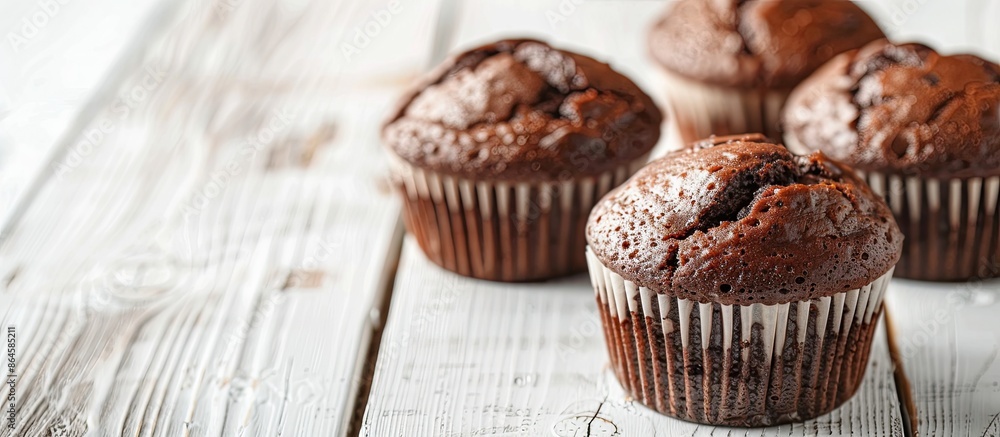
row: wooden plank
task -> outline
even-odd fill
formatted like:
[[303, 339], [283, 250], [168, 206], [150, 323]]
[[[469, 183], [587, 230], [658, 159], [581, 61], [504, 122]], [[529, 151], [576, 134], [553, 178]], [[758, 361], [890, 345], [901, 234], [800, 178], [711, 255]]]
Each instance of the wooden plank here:
[[[1000, 436], [1000, 367], [995, 360], [1000, 347], [1000, 329], [995, 321], [998, 305], [995, 301], [1000, 290], [1000, 281], [975, 282], [964, 284], [931, 283], [896, 279], [891, 285], [887, 297], [896, 356], [910, 385], [910, 394], [916, 406], [917, 434], [924, 436]], [[944, 52], [974, 52], [994, 60], [1000, 59], [1000, 34], [994, 20], [1000, 10], [1000, 3], [986, 0], [953, 3], [943, 2], [865, 1], [862, 5], [872, 12], [894, 39], [925, 42]]]
[[[125, 3], [100, 0], [88, 3], [86, 8], [62, 4], [27, 2], [8, 5], [0, 22], [0, 29], [4, 29], [4, 44], [0, 44], [0, 103], [0, 220], [5, 220], [14, 208], [32, 197], [36, 181], [42, 180], [52, 161], [61, 156], [68, 141], [76, 139], [78, 132], [105, 100], [113, 97], [118, 83], [110, 79], [132, 70], [145, 45], [159, 30], [159, 23], [173, 14], [172, 3], [161, 0], [142, 0]], [[112, 83], [115, 87], [101, 88], [104, 83]], [[0, 221], [0, 235], [4, 227], [4, 221]]]
[[[847, 405], [824, 417], [801, 424], [750, 430], [707, 427], [667, 418], [628, 400], [610, 371], [592, 290], [585, 276], [539, 284], [505, 284], [472, 280], [447, 273], [429, 263], [411, 240], [407, 241], [394, 292], [392, 307], [376, 365], [376, 374], [362, 428], [362, 435], [626, 435], [902, 435], [903, 429], [886, 341], [880, 331], [863, 388]], [[606, 61], [628, 75], [662, 104], [664, 93], [656, 68], [646, 54], [645, 31], [665, 5], [655, 2], [574, 2], [517, 0], [476, 2], [474, 7], [466, 5], [455, 13], [454, 48], [468, 47], [502, 36], [534, 36]], [[676, 133], [671, 126], [656, 149], [658, 154], [675, 145]]]
[[893, 370], [881, 327], [874, 345], [866, 375], [858, 394], [834, 412], [811, 421], [771, 428], [737, 429], [703, 426], [666, 417], [628, 399], [610, 370], [594, 294], [586, 275], [538, 284], [507, 284], [462, 278], [434, 266], [422, 254], [412, 239], [406, 240], [390, 314], [376, 366], [376, 375], [361, 434], [379, 436], [430, 435], [653, 435], [832, 436], [836, 435], [901, 436], [903, 432], [893, 378]]
[[1000, 325], [996, 321], [1000, 308], [1000, 280], [953, 284], [895, 280], [887, 296], [894, 341], [902, 365], [910, 384], [918, 418], [918, 434], [924, 436], [944, 435], [955, 436], [1000, 436], [1000, 359]]
[[[357, 370], [365, 354], [399, 242], [398, 206], [386, 184], [376, 128], [405, 83], [425, 66], [436, 3], [420, 3], [392, 13], [392, 23], [347, 63], [341, 48], [356, 27], [367, 25], [384, 5], [351, 2], [247, 0], [239, 2], [186, 2], [183, 14], [120, 88], [120, 95], [142, 95], [122, 116], [117, 105], [104, 106], [84, 133], [106, 121], [114, 124], [86, 151], [71, 147], [81, 158], [45, 183], [0, 251], [0, 321], [17, 329], [17, 427], [0, 435], [337, 435], [345, 433], [358, 385]], [[408, 55], [394, 58], [387, 73], [371, 74], [387, 60], [386, 50], [402, 50]]]

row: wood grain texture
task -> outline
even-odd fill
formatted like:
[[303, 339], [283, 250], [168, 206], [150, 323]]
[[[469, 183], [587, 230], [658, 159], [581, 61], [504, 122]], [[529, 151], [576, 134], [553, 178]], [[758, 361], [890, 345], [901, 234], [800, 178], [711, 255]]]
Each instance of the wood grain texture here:
[[[117, 98], [99, 110], [80, 135], [98, 138], [85, 148], [74, 142], [0, 249], [0, 321], [17, 329], [17, 428], [1, 428], [0, 435], [343, 435], [358, 388], [357, 371], [368, 347], [376, 311], [400, 245], [399, 207], [388, 191], [376, 128], [407, 79], [425, 66], [435, 3], [412, 5], [391, 17], [395, 32], [373, 40], [348, 61], [340, 48], [354, 28], [370, 22], [374, 10], [387, 7], [350, 2], [224, 1], [183, 3], [177, 19], [118, 88]], [[388, 74], [368, 74], [399, 42], [409, 43], [406, 56], [396, 57]]]
[[[0, 122], [0, 231], [14, 206], [31, 200], [34, 181], [44, 178], [50, 160], [61, 149], [60, 144], [73, 140], [81, 126], [73, 124], [87, 121], [86, 107], [96, 111], [102, 98], [113, 94], [118, 84], [110, 79], [117, 74], [131, 72], [130, 63], [140, 56], [149, 35], [158, 31], [158, 23], [171, 17], [172, 3], [162, 0], [138, 0], [124, 3], [113, 0], [95, 0], [82, 7], [59, 4], [20, 2], [5, 4], [0, 23], [5, 38], [0, 47]], [[102, 89], [101, 84], [109, 84], [110, 88]]]
[[768, 428], [744, 429], [702, 426], [665, 417], [627, 398], [610, 370], [593, 291], [585, 275], [537, 284], [505, 284], [458, 277], [431, 264], [409, 238], [405, 244], [388, 322], [376, 366], [376, 374], [361, 435], [380, 436], [429, 435], [545, 435], [568, 436], [599, 435], [646, 435], [837, 436], [903, 436], [889, 355], [881, 328], [877, 335], [866, 376], [858, 393], [846, 404], [830, 414], [804, 423]]
[[[887, 349], [882, 334], [872, 355], [871, 368], [861, 392], [847, 406], [813, 422], [770, 429], [744, 430], [703, 427], [667, 418], [627, 400], [609, 370], [592, 290], [584, 278], [531, 285], [513, 285], [470, 280], [442, 271], [428, 262], [411, 241], [405, 251], [395, 288], [389, 324], [383, 338], [361, 435], [726, 435], [903, 435]], [[665, 6], [654, 2], [592, 2], [483, 1], [461, 4], [455, 12], [454, 51], [501, 36], [538, 36], [557, 45], [593, 55], [632, 77], [637, 83], [662, 102], [662, 84], [645, 52], [645, 32], [651, 19]], [[671, 125], [658, 148], [658, 154], [676, 145], [676, 132]]]
[[996, 322], [1000, 309], [1000, 280], [960, 284], [926, 283], [896, 279], [890, 289], [887, 299], [898, 354], [912, 389], [912, 396], [917, 408], [918, 432], [920, 436], [1000, 436], [1000, 377], [1000, 325]]
[[[342, 435], [346, 430], [365, 355], [400, 242], [398, 207], [383, 179], [385, 170], [378, 147], [377, 125], [400, 92], [438, 54], [506, 35], [537, 36], [610, 62], [662, 102], [661, 83], [645, 52], [644, 31], [664, 3], [643, 1], [498, 0], [402, 2], [398, 12], [389, 11], [389, 1], [251, 0], [186, 1], [178, 4], [178, 16], [118, 82], [108, 75], [113, 95], [80, 119], [82, 127], [29, 198], [13, 232], [0, 245], [0, 329], [17, 328], [18, 428], [0, 435]], [[901, 422], [884, 343], [877, 343], [863, 389], [848, 405], [818, 420], [771, 429], [708, 428], [664, 418], [626, 399], [609, 371], [590, 285], [581, 277], [550, 283], [518, 286], [467, 280], [436, 269], [409, 243], [398, 278], [390, 326], [381, 345], [375, 383], [363, 423], [363, 435], [586, 435], [901, 435]], [[954, 297], [903, 282], [893, 298], [898, 332], [916, 342], [901, 345], [920, 410], [921, 435], [998, 435], [1000, 430], [995, 321], [997, 283]], [[0, 67], [0, 213], [7, 213], [40, 170], [49, 150], [82, 107], [87, 93], [57, 94], [68, 107], [43, 124], [35, 101], [24, 107], [4, 62]], [[972, 45], [997, 54], [995, 1], [979, 0], [954, 9], [950, 3], [923, 2], [897, 26], [900, 35], [916, 34], [952, 47]], [[109, 30], [129, 21], [132, 36], [143, 30], [142, 11], [159, 1], [144, 0], [112, 12], [96, 4], [66, 6], [29, 49], [58, 45], [72, 55], [80, 31], [110, 44], [103, 66], [126, 47], [126, 37]], [[43, 91], [66, 75], [105, 75], [107, 68], [52, 69], [63, 52], [43, 50], [24, 64], [21, 79]], [[959, 35], [938, 24], [951, 10], [988, 19]], [[886, 0], [873, 10], [885, 24], [904, 0]], [[11, 10], [0, 23], [16, 22], [33, 4]], [[937, 313], [951, 298], [960, 304], [939, 322]], [[366, 39], [357, 34], [375, 21], [381, 29]], [[432, 45], [431, 35], [439, 25], [448, 31]], [[662, 153], [676, 135], [668, 131], [658, 149]]]

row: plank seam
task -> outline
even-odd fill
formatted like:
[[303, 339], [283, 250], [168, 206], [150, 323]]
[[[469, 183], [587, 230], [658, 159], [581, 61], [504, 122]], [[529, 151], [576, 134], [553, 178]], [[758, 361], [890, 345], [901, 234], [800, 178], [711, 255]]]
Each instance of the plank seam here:
[[[360, 434], [363, 425], [364, 413], [367, 408], [381, 343], [388, 317], [403, 247], [404, 231], [401, 217], [398, 217], [388, 253], [388, 257], [381, 277], [384, 282], [377, 287], [378, 293], [370, 311], [378, 311], [377, 319], [374, 315], [370, 321], [369, 330], [368, 347], [366, 353], [359, 355], [359, 363], [354, 373], [356, 396], [353, 397], [353, 408], [349, 404], [345, 409], [345, 418], [349, 421], [346, 435], [352, 436]], [[351, 412], [350, 416], [346, 416], [347, 411]]]
[[910, 437], [917, 436], [916, 431], [918, 428], [918, 418], [917, 411], [912, 394], [912, 390], [903, 365], [903, 361], [895, 342], [895, 330], [892, 321], [891, 312], [887, 305], [884, 312], [884, 322], [886, 325], [885, 335], [890, 357], [893, 367], [893, 375], [896, 394], [899, 401], [899, 413], [900, 413], [904, 436]]
[[101, 113], [101, 109], [109, 106], [120, 87], [133, 72], [140, 66], [142, 55], [153, 42], [169, 28], [168, 24], [173, 23], [181, 2], [162, 1], [147, 15], [146, 25], [142, 26], [138, 36], [134, 41], [114, 63], [106, 77], [85, 104], [80, 108], [66, 132], [57, 141], [52, 150], [26, 188], [13, 203], [9, 212], [0, 223], [0, 246], [4, 243], [10, 236], [20, 220], [55, 172], [55, 162], [68, 153], [72, 144], [82, 136], [82, 132]]

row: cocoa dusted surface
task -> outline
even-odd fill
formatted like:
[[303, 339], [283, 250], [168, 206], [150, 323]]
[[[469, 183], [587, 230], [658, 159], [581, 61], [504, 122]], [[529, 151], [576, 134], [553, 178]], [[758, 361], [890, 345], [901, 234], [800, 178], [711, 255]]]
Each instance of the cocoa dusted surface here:
[[885, 36], [875, 22], [859, 7], [852, 2], [841, 0], [808, 0], [786, 1], [758, 0], [679, 0], [655, 24], [650, 33], [649, 44], [653, 57], [670, 71], [697, 80], [724, 86], [749, 87], [791, 88], [831, 58], [841, 52], [856, 48]]
[[605, 196], [593, 210], [587, 224], [587, 244], [602, 263], [626, 279], [661, 293], [697, 301], [744, 305], [752, 303], [777, 304], [826, 296], [867, 285], [890, 270], [900, 257], [902, 236], [886, 204], [849, 170], [820, 155], [796, 156], [759, 135], [714, 138], [668, 155], [647, 165], [628, 181]]
[[818, 150], [862, 170], [874, 170], [889, 173], [935, 177], [971, 177], [1000, 175], [1000, 66], [971, 55], [944, 56], [921, 44], [894, 44], [881, 40], [837, 57], [804, 82], [790, 97], [783, 116], [787, 140], [809, 149]]
[[400, 157], [419, 167], [453, 175], [492, 180], [566, 180], [578, 176], [596, 175], [648, 153], [659, 139], [662, 115], [650, 98], [631, 81], [605, 64], [585, 56], [556, 49], [535, 40], [504, 40], [468, 51], [451, 58], [433, 72], [404, 99], [383, 130], [383, 141]]

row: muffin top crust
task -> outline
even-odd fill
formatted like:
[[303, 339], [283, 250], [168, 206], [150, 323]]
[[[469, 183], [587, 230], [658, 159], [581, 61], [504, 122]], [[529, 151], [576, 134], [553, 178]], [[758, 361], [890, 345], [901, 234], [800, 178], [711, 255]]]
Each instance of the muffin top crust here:
[[903, 237], [885, 204], [850, 170], [817, 153], [798, 157], [760, 135], [713, 137], [648, 164], [623, 185], [613, 190], [596, 205], [587, 222], [586, 237], [591, 251], [606, 267], [635, 283], [665, 294], [702, 302], [743, 305], [755, 303], [776, 304], [827, 296], [867, 285], [891, 270], [900, 257]]
[[809, 150], [822, 150], [825, 154], [862, 170], [874, 170], [888, 173], [934, 177], [965, 177], [1000, 175], [1000, 66], [972, 55], [944, 56], [921, 44], [894, 44], [881, 40], [838, 56], [808, 79], [791, 95], [782, 117], [789, 145]]
[[679, 0], [654, 25], [648, 38], [652, 57], [670, 71], [692, 79], [717, 85], [746, 88], [759, 86], [790, 89], [832, 57], [844, 51], [860, 47], [869, 42], [885, 36], [876, 23], [859, 7], [852, 2], [841, 0]]
[[426, 77], [401, 103], [383, 129], [382, 139], [396, 155], [416, 166], [456, 176], [493, 180], [565, 180], [576, 176], [597, 175], [642, 156], [650, 151], [659, 139], [662, 115], [651, 99], [629, 79], [613, 70], [608, 65], [582, 55], [553, 48], [543, 42], [525, 39], [498, 41], [454, 56]]

